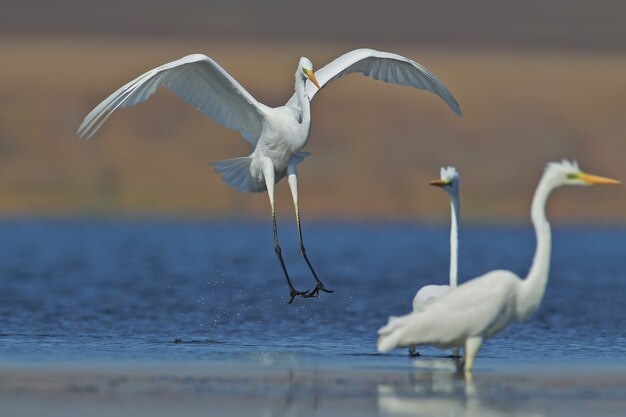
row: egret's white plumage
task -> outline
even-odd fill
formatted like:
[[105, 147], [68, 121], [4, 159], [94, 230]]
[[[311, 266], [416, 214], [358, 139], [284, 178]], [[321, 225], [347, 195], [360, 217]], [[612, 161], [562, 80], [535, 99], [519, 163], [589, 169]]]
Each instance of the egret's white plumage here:
[[[337, 58], [322, 68], [316, 71], [315, 75], [321, 88], [338, 78], [351, 73], [359, 73], [385, 82], [427, 90], [441, 97], [456, 115], [462, 116], [460, 107], [455, 99], [445, 86], [428, 69], [416, 62], [398, 54], [364, 48], [351, 51]], [[306, 84], [306, 93], [311, 101], [319, 90], [311, 82]], [[298, 106], [297, 94], [294, 94], [287, 103], [288, 106]]]
[[273, 108], [260, 103], [211, 58], [198, 54], [190, 55], [151, 70], [123, 86], [102, 102], [87, 115], [78, 130], [78, 135], [87, 139], [93, 136], [115, 109], [129, 107], [147, 100], [161, 86], [168, 88], [213, 120], [227, 127], [238, 131], [254, 148], [251, 155], [213, 163], [217, 172], [221, 173], [225, 182], [241, 191], [254, 192], [268, 191], [274, 222], [275, 250], [288, 283], [292, 297], [307, 295], [294, 289], [287, 274], [279, 247], [275, 223], [274, 196], [274, 184], [287, 175], [295, 205], [300, 241], [300, 252], [306, 260], [317, 282], [316, 288], [307, 294], [315, 296], [324, 288], [307, 258], [302, 241], [297, 195], [297, 166], [308, 154], [300, 151], [307, 141], [311, 124], [310, 101], [319, 89], [339, 77], [352, 72], [361, 73], [383, 81], [430, 91], [441, 97], [456, 114], [461, 114], [458, 103], [444, 85], [424, 67], [407, 58], [395, 54], [367, 49], [359, 49], [344, 54], [313, 74], [312, 62], [304, 57], [300, 59], [295, 75], [295, 92], [286, 105]]
[[[440, 171], [440, 179], [431, 181], [429, 184], [443, 188], [450, 197], [451, 213], [450, 246], [450, 256], [449, 285], [427, 285], [420, 288], [412, 301], [413, 311], [422, 311], [428, 303], [440, 297], [446, 293], [452, 288], [456, 288], [458, 279], [458, 225], [460, 213], [460, 176], [454, 167], [450, 166], [448, 167], [442, 167]], [[415, 346], [409, 346], [409, 355], [414, 356], [418, 355]], [[458, 348], [454, 348], [452, 354], [455, 358], [459, 356]]]
[[547, 284], [550, 261], [551, 243], [551, 230], [545, 215], [545, 205], [550, 194], [555, 188], [565, 185], [618, 184], [618, 181], [582, 173], [575, 162], [562, 161], [548, 164], [534, 195], [531, 210], [531, 216], [536, 234], [537, 246], [532, 265], [526, 279], [521, 279], [512, 272], [504, 270], [496, 270], [464, 283], [426, 305], [423, 310], [400, 317], [391, 317], [387, 325], [379, 329], [378, 350], [384, 353], [398, 347], [416, 345], [433, 345], [441, 348], [452, 347], [465, 347], [464, 366], [466, 372], [471, 372], [474, 360], [483, 340], [496, 334], [513, 321], [524, 321], [539, 307]]
[[440, 180], [431, 181], [431, 185], [440, 187], [447, 192], [450, 198], [451, 210], [450, 252], [450, 260], [449, 285], [427, 285], [419, 289], [414, 298], [412, 303], [414, 311], [421, 311], [428, 303], [444, 294], [457, 286], [458, 276], [458, 225], [460, 213], [460, 176], [454, 167], [442, 167], [440, 171]]

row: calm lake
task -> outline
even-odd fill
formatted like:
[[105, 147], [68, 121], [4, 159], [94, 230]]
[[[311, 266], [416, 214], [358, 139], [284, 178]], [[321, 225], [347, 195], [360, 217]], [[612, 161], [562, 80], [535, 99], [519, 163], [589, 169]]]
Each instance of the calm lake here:
[[[449, 233], [447, 225], [343, 223], [304, 223], [306, 250], [323, 283], [337, 292], [314, 299], [297, 299], [289, 306], [286, 284], [273, 250], [271, 223], [221, 222], [170, 220], [4, 220], [0, 222], [0, 362], [141, 360], [152, 361], [236, 360], [295, 356], [315, 362], [327, 362], [339, 366], [395, 366], [407, 363], [405, 350], [397, 350], [389, 355], [376, 355], [376, 331], [390, 316], [408, 313], [414, 293], [424, 284], [447, 284], [449, 263]], [[524, 365], [601, 366], [626, 366], [626, 229], [606, 226], [554, 226], [551, 276], [542, 307], [527, 324], [516, 324], [485, 343], [477, 359], [476, 371], [502, 363]], [[534, 253], [534, 233], [530, 226], [462, 226], [460, 233], [460, 283], [493, 269], [506, 268], [525, 277]], [[285, 225], [279, 229], [283, 254], [294, 283], [298, 289], [312, 289], [314, 281], [298, 252], [296, 228]], [[444, 357], [449, 352], [426, 348], [420, 350], [425, 357]]]

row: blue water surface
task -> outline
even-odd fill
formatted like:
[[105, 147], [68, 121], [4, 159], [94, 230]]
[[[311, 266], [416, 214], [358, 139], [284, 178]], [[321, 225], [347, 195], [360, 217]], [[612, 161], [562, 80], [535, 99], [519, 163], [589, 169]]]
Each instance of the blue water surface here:
[[[5, 220], [0, 222], [0, 362], [122, 360], [236, 360], [250, 356], [294, 354], [315, 361], [330, 361], [338, 364], [367, 363], [390, 366], [405, 360], [404, 349], [385, 356], [375, 354], [376, 330], [386, 322], [388, 316], [408, 313], [414, 293], [424, 284], [447, 284], [449, 261], [448, 225], [305, 223], [304, 228], [308, 254], [325, 284], [337, 292], [314, 299], [297, 299], [289, 306], [287, 286], [274, 253], [271, 224], [262, 223], [168, 220]], [[541, 308], [528, 323], [514, 325], [483, 345], [477, 365], [512, 360], [518, 364], [626, 363], [626, 229], [606, 227], [554, 227], [551, 276]], [[506, 268], [524, 277], [534, 254], [534, 234], [531, 226], [464, 226], [461, 231], [460, 256], [460, 283], [493, 269]], [[282, 251], [296, 287], [309, 290], [315, 283], [298, 251], [296, 230], [289, 225], [280, 228]], [[425, 347], [421, 352], [427, 357], [445, 356], [448, 352]]]

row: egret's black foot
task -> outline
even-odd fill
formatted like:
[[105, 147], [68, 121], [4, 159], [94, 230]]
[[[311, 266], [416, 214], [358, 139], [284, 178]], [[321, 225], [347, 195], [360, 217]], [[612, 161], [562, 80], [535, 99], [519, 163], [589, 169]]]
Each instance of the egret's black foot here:
[[334, 290], [332, 290], [326, 289], [321, 281], [318, 281], [316, 287], [312, 290], [308, 292], [308, 296], [309, 298], [314, 297], [319, 297], [320, 290], [326, 293], [334, 293]]
[[290, 299], [288, 303], [288, 304], [292, 304], [296, 296], [297, 297], [310, 298], [309, 292], [304, 292], [298, 291], [294, 289], [290, 289]]
[[419, 352], [416, 349], [416, 347], [409, 347], [409, 357], [413, 358], [415, 357], [419, 357], [421, 356]]

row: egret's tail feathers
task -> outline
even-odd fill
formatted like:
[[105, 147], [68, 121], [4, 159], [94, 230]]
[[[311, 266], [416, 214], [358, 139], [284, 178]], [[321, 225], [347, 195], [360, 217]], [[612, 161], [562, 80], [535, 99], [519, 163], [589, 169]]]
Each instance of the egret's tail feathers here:
[[[248, 156], [212, 162], [210, 165], [214, 166], [216, 172], [222, 174], [222, 180], [238, 190], [244, 192], [262, 192], [266, 190], [265, 182], [254, 179], [251, 174], [250, 167], [252, 160], [252, 156]], [[298, 152], [293, 155], [292, 159], [297, 164], [301, 163], [311, 153], [307, 152]], [[277, 173], [275, 179], [276, 183], [285, 176], [285, 173]]]
[[400, 336], [400, 331], [395, 331], [393, 332], [382, 335], [380, 335], [377, 341], [377, 348], [380, 353], [385, 353], [390, 351], [398, 347]]
[[378, 330], [379, 337], [377, 343], [378, 351], [382, 353], [390, 351], [397, 347], [410, 317], [410, 315], [407, 315], [399, 317], [390, 316], [387, 324]]
[[384, 335], [389, 333], [393, 331], [395, 329], [402, 326], [402, 325], [406, 319], [407, 316], [396, 317], [394, 316], [390, 316], [386, 325], [379, 329], [377, 333], [380, 335]]
[[210, 165], [214, 166], [216, 172], [222, 174], [222, 180], [242, 192], [259, 192], [264, 190], [264, 188], [259, 189], [257, 182], [253, 180], [250, 170], [250, 165], [253, 157], [248, 156], [212, 162]]

